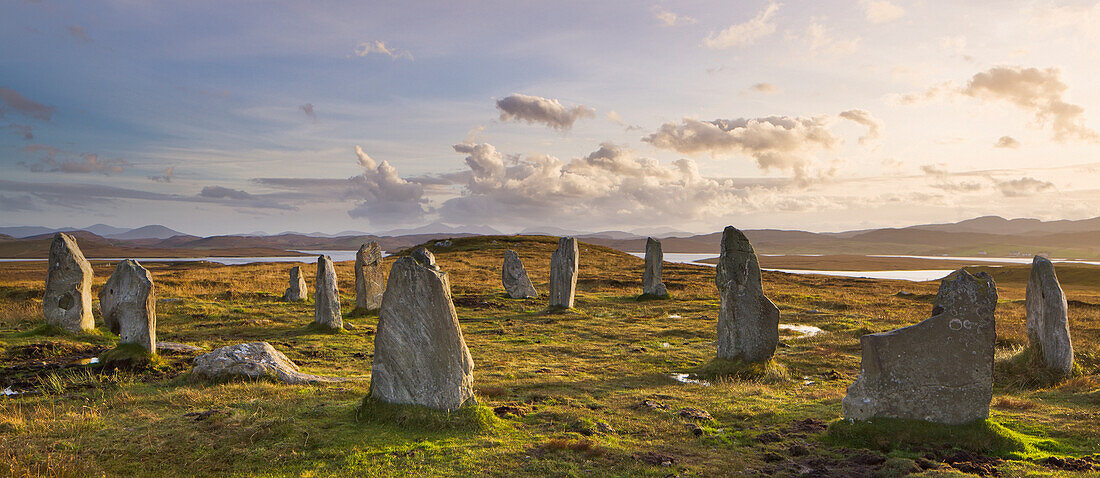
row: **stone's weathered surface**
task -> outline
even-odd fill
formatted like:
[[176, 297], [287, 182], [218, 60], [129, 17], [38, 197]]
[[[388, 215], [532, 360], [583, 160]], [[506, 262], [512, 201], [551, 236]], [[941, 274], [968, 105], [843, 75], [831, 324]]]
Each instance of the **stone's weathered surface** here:
[[128, 259], [119, 263], [113, 273], [100, 291], [100, 309], [105, 325], [114, 333], [120, 336], [120, 344], [138, 344], [151, 353], [156, 353], [156, 301], [154, 287], [150, 273], [135, 260]]
[[549, 307], [554, 308], [572, 308], [574, 304], [575, 293], [579, 261], [579, 252], [577, 240], [572, 237], [563, 237], [559, 239], [558, 248], [552, 253], [550, 269], [550, 292]]
[[48, 270], [43, 301], [43, 310], [47, 324], [56, 326], [70, 332], [88, 331], [94, 328], [91, 287], [93, 273], [90, 263], [86, 260], [73, 237], [63, 233], [56, 233], [50, 247]]
[[284, 293], [283, 300], [288, 301], [301, 301], [306, 299], [308, 294], [307, 286], [299, 265], [290, 269], [288, 287]]
[[717, 357], [723, 359], [762, 362], [772, 358], [778, 345], [780, 313], [777, 307], [764, 295], [759, 264], [753, 248], [742, 232], [729, 225], [723, 232], [720, 257], [716, 269], [716, 282], [721, 302], [717, 327]]
[[506, 250], [504, 254], [504, 259], [502, 269], [502, 282], [503, 286], [510, 297], [515, 299], [524, 298], [537, 298], [538, 295], [528, 276], [524, 266], [518, 254], [513, 250]]
[[322, 255], [318, 257], [315, 287], [315, 316], [314, 323], [328, 328], [339, 329], [343, 327], [337, 284], [337, 280], [332, 260], [327, 256]]
[[356, 309], [375, 310], [381, 306], [381, 300], [385, 285], [383, 281], [382, 259], [382, 252], [378, 243], [373, 241], [367, 244], [363, 244], [356, 254], [355, 268], [356, 302]]
[[389, 403], [414, 404], [442, 410], [454, 410], [473, 398], [473, 361], [466, 346], [452, 301], [448, 276], [436, 266], [432, 254], [424, 249], [419, 249], [407, 257], [397, 259], [391, 268], [380, 311], [375, 339], [370, 393], [372, 397]]
[[995, 331], [996, 286], [992, 278], [984, 272], [972, 275], [964, 270], [958, 270], [942, 280], [933, 305], [932, 317], [913, 325], [887, 332], [861, 336], [862, 358], [860, 377], [849, 387], [843, 402], [845, 418], [860, 420], [882, 417], [912, 419], [947, 424], [961, 424], [988, 418], [992, 391]]
[[649, 236], [647, 239], [645, 253], [645, 266], [643, 274], [643, 294], [648, 296], [659, 297], [667, 297], [668, 293], [666, 288], [662, 281], [663, 252], [661, 242]]
[[301, 373], [298, 367], [283, 354], [275, 349], [268, 342], [254, 342], [223, 347], [195, 358], [191, 376], [195, 378], [218, 381], [236, 379], [256, 380], [267, 377], [291, 384], [346, 381], [345, 379], [319, 376]]
[[1039, 256], [1034, 256], [1027, 287], [1025, 303], [1027, 313], [1026, 324], [1030, 345], [1041, 350], [1044, 363], [1052, 373], [1066, 377], [1072, 373], [1074, 355], [1068, 323], [1067, 302], [1056, 275], [1053, 264], [1046, 258]]

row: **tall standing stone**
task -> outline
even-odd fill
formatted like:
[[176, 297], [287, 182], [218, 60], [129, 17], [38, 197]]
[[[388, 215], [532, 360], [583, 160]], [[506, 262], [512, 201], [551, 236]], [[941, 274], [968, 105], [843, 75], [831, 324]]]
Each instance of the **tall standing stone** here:
[[448, 275], [437, 267], [432, 253], [422, 248], [413, 252], [410, 256], [397, 259], [391, 268], [381, 306], [375, 338], [370, 393], [373, 398], [389, 403], [414, 404], [441, 410], [456, 410], [473, 397], [473, 361], [467, 348], [451, 298]]
[[661, 242], [651, 237], [647, 238], [645, 253], [645, 266], [643, 274], [643, 295], [653, 297], [668, 297], [667, 289], [662, 281], [663, 253]]
[[333, 329], [343, 329], [336, 275], [332, 261], [328, 256], [322, 255], [318, 257], [315, 287], [315, 317], [314, 324]]
[[372, 241], [368, 244], [363, 244], [356, 254], [355, 269], [356, 301], [356, 309], [369, 310], [377, 310], [380, 306], [384, 289], [382, 265], [383, 258], [381, 249], [377, 242]]
[[1025, 301], [1027, 314], [1026, 323], [1030, 346], [1041, 351], [1043, 361], [1048, 370], [1056, 375], [1064, 377], [1072, 374], [1074, 355], [1068, 323], [1067, 302], [1056, 275], [1053, 264], [1046, 258], [1039, 256], [1034, 256], [1026, 291]]
[[152, 353], [156, 353], [156, 302], [154, 286], [150, 272], [134, 260], [128, 259], [119, 263], [99, 294], [101, 311], [105, 325], [114, 333], [120, 336], [119, 344], [134, 344], [139, 345]]
[[577, 240], [572, 237], [563, 237], [559, 239], [558, 248], [552, 253], [550, 269], [550, 292], [549, 307], [554, 308], [573, 308], [579, 261], [579, 252]]
[[506, 250], [504, 254], [504, 259], [502, 269], [502, 284], [509, 296], [514, 299], [527, 298], [537, 298], [538, 294], [530, 280], [523, 264], [517, 252], [513, 250]]
[[727, 226], [723, 233], [720, 258], [716, 268], [716, 282], [721, 302], [717, 327], [717, 357], [723, 359], [756, 362], [766, 361], [774, 355], [778, 342], [779, 309], [763, 294], [761, 273], [757, 257], [751, 244], [742, 232], [732, 226]]
[[63, 233], [56, 233], [53, 238], [50, 249], [48, 269], [43, 300], [43, 310], [47, 324], [59, 327], [73, 333], [91, 330], [95, 327], [92, 311], [92, 302], [91, 285], [93, 274], [91, 265], [85, 258], [73, 237]]
[[916, 324], [887, 332], [861, 336], [862, 356], [860, 377], [849, 387], [843, 402], [844, 416], [850, 419], [863, 420], [879, 417], [910, 419], [955, 425], [988, 418], [992, 392], [997, 294], [995, 282], [985, 271], [974, 275], [960, 269], [943, 279], [933, 305], [932, 316]]
[[307, 286], [300, 268], [300, 266], [295, 266], [289, 270], [289, 280], [288, 287], [284, 293], [283, 300], [288, 301], [300, 301], [305, 300], [308, 294]]

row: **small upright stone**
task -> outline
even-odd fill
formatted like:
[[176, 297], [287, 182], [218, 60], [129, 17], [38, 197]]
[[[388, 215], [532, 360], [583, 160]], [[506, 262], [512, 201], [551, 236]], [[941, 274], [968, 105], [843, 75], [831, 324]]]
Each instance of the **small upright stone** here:
[[716, 282], [721, 302], [717, 327], [717, 355], [719, 359], [765, 362], [774, 355], [778, 342], [779, 309], [763, 294], [760, 268], [754, 249], [742, 232], [732, 226], [727, 226], [723, 233], [720, 258], [716, 268]]
[[991, 277], [984, 272], [973, 275], [961, 269], [943, 279], [933, 305], [932, 316], [916, 324], [887, 332], [861, 336], [862, 356], [860, 376], [848, 389], [843, 405], [845, 418], [859, 420], [881, 417], [908, 419], [955, 425], [988, 418], [992, 393], [995, 332], [996, 285]]
[[502, 283], [509, 296], [514, 299], [527, 298], [537, 298], [538, 295], [528, 276], [524, 266], [516, 251], [512, 250], [506, 250], [504, 254], [504, 260], [502, 268]]
[[327, 256], [322, 255], [318, 257], [315, 287], [315, 317], [314, 324], [333, 329], [339, 329], [343, 328], [337, 284], [337, 280], [332, 260]]
[[384, 289], [382, 265], [382, 252], [378, 243], [373, 241], [367, 244], [363, 244], [356, 254], [355, 268], [356, 302], [356, 309], [365, 310], [377, 310], [381, 304], [381, 300]]
[[1033, 261], [1027, 286], [1025, 300], [1027, 316], [1026, 323], [1030, 346], [1041, 351], [1043, 361], [1048, 370], [1058, 376], [1065, 377], [1072, 374], [1074, 355], [1068, 323], [1067, 302], [1056, 275], [1053, 264], [1045, 257], [1035, 256]]
[[397, 259], [391, 268], [380, 311], [374, 345], [374, 355], [370, 388], [371, 397], [389, 403], [420, 405], [441, 410], [455, 410], [474, 397], [472, 369], [474, 364], [466, 345], [451, 298], [448, 276], [436, 266], [434, 256], [426, 249], [418, 249], [409, 256]]
[[550, 308], [573, 308], [574, 302], [579, 261], [579, 252], [577, 240], [572, 237], [563, 237], [559, 239], [558, 248], [552, 254], [550, 269], [550, 295], [549, 304]]
[[56, 233], [53, 238], [50, 249], [48, 269], [43, 300], [43, 310], [47, 324], [59, 327], [73, 333], [91, 330], [95, 327], [92, 311], [91, 288], [93, 273], [90, 263], [86, 260], [73, 237], [63, 233]]
[[663, 255], [661, 242], [651, 237], [647, 238], [645, 253], [645, 266], [643, 274], [643, 295], [650, 297], [663, 298], [668, 296], [667, 290], [662, 280]]
[[284, 293], [283, 300], [292, 302], [305, 300], [308, 294], [307, 287], [304, 277], [301, 272], [300, 266], [294, 266], [289, 273], [289, 282], [288, 287]]
[[120, 336], [119, 344], [136, 344], [146, 349], [151, 354], [156, 352], [156, 300], [153, 282], [149, 271], [134, 260], [128, 259], [119, 263], [99, 294], [100, 308], [104, 322], [110, 331]]

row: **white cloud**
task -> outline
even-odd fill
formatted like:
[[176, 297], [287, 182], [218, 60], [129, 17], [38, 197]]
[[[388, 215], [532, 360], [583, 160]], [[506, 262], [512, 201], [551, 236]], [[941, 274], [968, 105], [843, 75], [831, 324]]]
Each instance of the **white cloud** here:
[[565, 108], [558, 100], [520, 94], [513, 94], [496, 102], [496, 106], [500, 111], [500, 121], [515, 120], [530, 123], [541, 123], [558, 130], [569, 130], [577, 119], [594, 116], [594, 109], [581, 104], [572, 108]]
[[350, 178], [349, 199], [362, 201], [347, 213], [353, 218], [366, 218], [373, 224], [396, 224], [415, 223], [424, 217], [430, 206], [424, 194], [424, 188], [421, 184], [401, 178], [396, 169], [384, 160], [378, 164], [358, 146], [355, 147], [358, 163], [365, 168], [361, 175]]
[[842, 112], [837, 116], [858, 123], [868, 128], [867, 134], [859, 138], [859, 144], [865, 144], [881, 137], [881, 132], [883, 128], [883, 122], [874, 116], [868, 111], [860, 109], [854, 109]]
[[902, 18], [906, 13], [905, 9], [897, 5], [885, 0], [860, 0], [867, 20], [873, 23], [884, 23], [896, 20]]
[[399, 58], [405, 58], [409, 60], [413, 60], [412, 54], [406, 50], [393, 48], [387, 45], [384, 41], [378, 40], [374, 40], [359, 43], [355, 48], [354, 53], [356, 56], [363, 57], [373, 54], [385, 55], [395, 60]]
[[659, 6], [653, 6], [652, 11], [656, 19], [664, 26], [670, 27], [678, 25], [693, 24], [697, 22], [696, 18], [680, 15], [664, 9]]
[[1081, 140], [1094, 141], [1100, 139], [1096, 132], [1085, 125], [1084, 108], [1078, 105], [1068, 103], [1062, 98], [1069, 87], [1060, 79], [1060, 71], [1055, 68], [1045, 69], [1001, 66], [974, 75], [965, 87], [960, 90], [960, 94], [988, 101], [1006, 101], [1034, 114], [1037, 124], [1050, 124], [1053, 131], [1055, 141]]
[[703, 45], [712, 49], [726, 49], [734, 47], [744, 47], [752, 44], [761, 39], [770, 35], [776, 31], [776, 24], [772, 19], [782, 4], [769, 2], [768, 6], [754, 17], [746, 22], [732, 25], [718, 32], [711, 32], [703, 41]]
[[1032, 196], [1046, 190], [1054, 187], [1053, 183], [1048, 182], [1035, 179], [1031, 177], [1024, 177], [1018, 179], [1001, 181], [999, 180], [994, 180], [996, 186], [1003, 196], [1008, 197], [1021, 197]]
[[859, 37], [844, 39], [837, 39], [828, 28], [821, 24], [814, 22], [809, 25], [801, 36], [801, 39], [804, 44], [806, 51], [812, 55], [817, 55], [842, 56], [854, 53], [857, 50], [861, 40]]
[[621, 126], [627, 131], [641, 130], [643, 128], [638, 125], [633, 125], [625, 121], [616, 111], [612, 110], [607, 113], [606, 118], [611, 121], [612, 121]]

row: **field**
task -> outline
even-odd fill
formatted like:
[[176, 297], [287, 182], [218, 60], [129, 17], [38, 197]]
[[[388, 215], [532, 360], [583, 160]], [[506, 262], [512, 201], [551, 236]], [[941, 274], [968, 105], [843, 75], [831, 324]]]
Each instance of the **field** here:
[[[0, 451], [13, 476], [723, 476], [732, 475], [809, 476], [962, 476], [964, 472], [999, 476], [1095, 476], [1100, 467], [1100, 283], [1100, 267], [1056, 266], [1070, 302], [1071, 328], [1082, 374], [1052, 388], [1020, 387], [1018, 377], [1000, 373], [989, 422], [943, 438], [943, 431], [901, 426], [870, 431], [843, 426], [840, 400], [859, 371], [859, 336], [914, 323], [927, 317], [938, 284], [764, 273], [764, 290], [781, 310], [783, 324], [819, 326], [825, 332], [816, 336], [784, 335], [775, 359], [790, 377], [724, 378], [703, 383], [677, 380], [673, 375], [693, 372], [713, 358], [718, 303], [713, 267], [666, 263], [664, 277], [672, 299], [639, 301], [643, 260], [604, 247], [582, 244], [576, 310], [553, 313], [546, 311], [549, 257], [557, 242], [549, 237], [506, 236], [456, 239], [452, 247], [434, 250], [440, 267], [450, 275], [454, 302], [472, 358], [480, 408], [464, 415], [397, 411], [387, 421], [358, 411], [369, 384], [375, 315], [349, 315], [354, 299], [352, 263], [336, 264], [345, 318], [355, 329], [336, 334], [311, 332], [312, 304], [280, 302], [290, 264], [217, 265], [206, 263], [148, 263], [158, 290], [158, 339], [213, 348], [250, 341], [268, 341], [309, 373], [360, 379], [327, 385], [284, 385], [265, 381], [203, 384], [187, 376], [193, 354], [163, 354], [161, 365], [151, 370], [110, 372], [80, 362], [110, 348], [117, 339], [109, 334], [51, 335], [40, 330], [45, 263], [0, 263], [0, 386], [27, 393], [0, 399]], [[1005, 359], [1026, 344], [1024, 298], [1028, 266], [988, 267], [998, 284], [998, 353]], [[504, 249], [517, 249], [542, 298], [527, 300], [507, 299], [500, 284], [500, 266]], [[94, 293], [106, 280], [115, 264], [96, 261]], [[314, 264], [303, 265], [312, 292]]]

